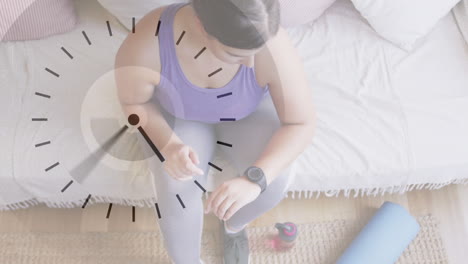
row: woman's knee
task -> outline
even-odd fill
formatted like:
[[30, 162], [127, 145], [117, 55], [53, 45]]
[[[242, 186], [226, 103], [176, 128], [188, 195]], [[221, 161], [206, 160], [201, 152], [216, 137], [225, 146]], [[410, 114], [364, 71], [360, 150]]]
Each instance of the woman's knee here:
[[284, 197], [287, 191], [291, 180], [292, 175], [291, 170], [292, 172], [292, 166], [288, 166], [288, 167], [282, 170], [278, 175], [272, 182], [268, 184], [267, 188], [264, 193], [260, 194], [262, 195], [282, 197]]

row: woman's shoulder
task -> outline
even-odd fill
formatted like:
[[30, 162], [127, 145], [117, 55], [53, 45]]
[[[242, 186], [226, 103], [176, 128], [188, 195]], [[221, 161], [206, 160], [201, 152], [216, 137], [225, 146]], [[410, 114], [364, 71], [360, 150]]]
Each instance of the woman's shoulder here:
[[255, 55], [255, 65], [254, 67], [257, 80], [260, 85], [266, 85], [268, 84], [279, 75], [278, 70], [282, 67], [277, 67], [280, 65], [286, 65], [291, 64], [287, 57], [289, 53], [290, 54], [295, 52], [295, 48], [292, 43], [286, 31], [281, 27], [280, 27], [277, 34], [266, 42], [265, 46]]
[[136, 25], [136, 29], [134, 33], [129, 33], [123, 42], [117, 54], [116, 63], [118, 67], [127, 66], [135, 66], [148, 68], [156, 72], [160, 72], [161, 68], [160, 64], [159, 47], [159, 41], [156, 33], [158, 29], [158, 23], [163, 12], [167, 6], [163, 6], [155, 9], [146, 14]]
[[161, 68], [159, 52], [159, 41], [156, 35], [159, 20], [163, 12], [167, 6], [163, 6], [153, 10], [143, 17], [136, 25], [135, 33], [129, 33], [122, 43], [117, 53], [115, 60], [115, 65], [116, 73], [124, 79], [131, 79], [136, 83], [142, 84], [129, 89], [123, 90], [128, 93], [128, 98], [133, 98], [134, 94], [137, 94], [141, 97], [147, 97], [152, 94], [154, 85], [158, 85], [160, 81], [160, 74]]

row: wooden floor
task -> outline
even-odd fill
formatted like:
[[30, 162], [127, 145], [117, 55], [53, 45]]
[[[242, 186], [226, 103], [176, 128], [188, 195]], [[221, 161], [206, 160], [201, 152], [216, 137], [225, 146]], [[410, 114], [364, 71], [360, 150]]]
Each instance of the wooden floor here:
[[[468, 185], [451, 185], [441, 189], [432, 191], [422, 190], [411, 191], [403, 195], [389, 195], [373, 197], [347, 198], [342, 197], [334, 198], [321, 197], [317, 199], [286, 199], [279, 205], [252, 223], [251, 226], [264, 225], [272, 225], [277, 222], [290, 221], [297, 223], [304, 223], [323, 220], [369, 218], [384, 201], [391, 201], [399, 203], [409, 210], [414, 215], [433, 214], [440, 222], [440, 228], [449, 257], [450, 263], [457, 264], [468, 263]], [[16, 211], [0, 212], [0, 232], [29, 232], [33, 231], [54, 232], [131, 231], [140, 231], [157, 230], [155, 219], [155, 210], [148, 208], [136, 208], [136, 220], [132, 223], [132, 207], [114, 206], [110, 219], [106, 219], [108, 204], [103, 204], [89, 206], [84, 209], [52, 209], [42, 206]], [[205, 220], [205, 231], [218, 227], [215, 216], [210, 215]]]

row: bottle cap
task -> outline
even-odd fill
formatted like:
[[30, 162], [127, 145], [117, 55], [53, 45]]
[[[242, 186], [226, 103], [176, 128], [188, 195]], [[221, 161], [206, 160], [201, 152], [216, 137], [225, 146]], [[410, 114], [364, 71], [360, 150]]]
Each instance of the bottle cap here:
[[278, 230], [280, 239], [287, 242], [291, 242], [295, 240], [297, 236], [297, 227], [294, 223], [290, 222], [285, 222], [287, 223], [279, 223], [275, 224], [275, 226]]

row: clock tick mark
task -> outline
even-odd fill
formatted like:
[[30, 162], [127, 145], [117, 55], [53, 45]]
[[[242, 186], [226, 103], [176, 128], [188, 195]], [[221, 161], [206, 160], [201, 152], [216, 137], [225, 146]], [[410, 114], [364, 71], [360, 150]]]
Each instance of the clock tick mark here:
[[92, 45], [92, 44], [85, 31], [82, 31], [82, 33], [88, 44], [88, 45]]
[[194, 180], [196, 181], [194, 181], [197, 186], [205, 193], [206, 193], [206, 189], [203, 188], [198, 182], [199, 181]]
[[63, 193], [67, 190], [74, 181], [72, 180], [60, 191]]
[[208, 75], [208, 77], [211, 77], [217, 73], [223, 70], [221, 69], [223, 68], [218, 68], [218, 69]]
[[225, 146], [232, 147], [232, 144], [229, 144], [221, 141], [217, 141], [217, 144], [224, 145]]
[[180, 43], [182, 39], [185, 34], [185, 31], [183, 31], [180, 36], [176, 43], [176, 45], [180, 45], [178, 44]]
[[82, 209], [84, 209], [89, 201], [91, 197], [91, 194], [89, 194], [84, 203], [82, 207]]
[[50, 144], [51, 142], [50, 141], [46, 141], [46, 142], [39, 143], [35, 145], [36, 148], [39, 147]]
[[59, 76], [60, 78], [60, 75], [48, 68], [45, 68], [46, 71], [58, 78]]
[[108, 209], [106, 217], [106, 219], [109, 219], [110, 218], [110, 214], [112, 209], [113, 204], [111, 203], [110, 202]]
[[75, 58], [67, 51], [69, 50], [67, 50], [63, 47], [61, 47], [61, 50], [71, 59]]
[[159, 34], [160, 27], [161, 23], [160, 19], [158, 22], [156, 31], [155, 36], [158, 36]]
[[197, 55], [193, 58], [196, 59], [206, 50], [206, 47], [204, 47], [196, 54]]
[[220, 121], [236, 121], [236, 118], [220, 118]]
[[210, 162], [208, 162], [208, 164], [219, 171], [223, 171], [221, 170], [223, 169]]
[[135, 222], [135, 206], [132, 206], [132, 222]]
[[57, 162], [56, 163], [52, 165], [45, 169], [46, 173], [47, 172], [56, 167], [61, 163]]
[[43, 122], [44, 121], [48, 121], [48, 119], [46, 118], [32, 118], [32, 121], [38, 121]]
[[224, 97], [232, 95], [232, 92], [230, 92], [228, 93], [222, 94], [217, 96], [218, 99]]
[[109, 36], [113, 36], [111, 26], [109, 21], [106, 21], [107, 26], [109, 34]]
[[161, 216], [158, 204], [156, 203], [155, 202], [155, 206], [158, 216], [158, 218], [161, 219]]
[[134, 35], [135, 31], [135, 17], [132, 17], [132, 32]]
[[37, 92], [35, 92], [35, 95], [46, 98], [50, 99], [52, 97], [49, 95]]
[[180, 203], [183, 208], [185, 209], [185, 206], [178, 193], [176, 196]]

